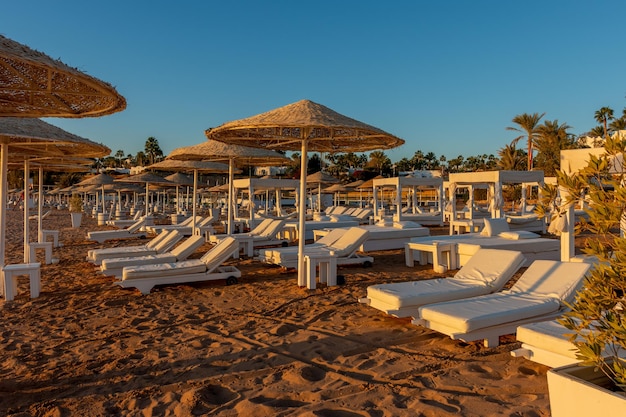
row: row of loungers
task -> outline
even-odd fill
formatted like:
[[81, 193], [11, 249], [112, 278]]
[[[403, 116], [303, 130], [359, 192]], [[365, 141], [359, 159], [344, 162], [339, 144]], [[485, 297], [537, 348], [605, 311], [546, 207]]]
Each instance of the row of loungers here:
[[454, 339], [465, 341], [484, 340], [485, 347], [498, 346], [500, 336], [512, 333], [522, 324], [553, 319], [562, 315], [566, 310], [567, 304], [573, 302], [576, 292], [582, 287], [585, 275], [591, 267], [589, 263], [539, 260], [532, 263], [509, 290], [499, 291], [523, 263], [520, 252], [482, 249], [451, 278], [418, 281], [407, 283], [380, 284], [368, 287], [367, 296], [359, 301], [393, 315], [413, 317], [412, 323], [443, 333]]
[[164, 248], [164, 242], [177, 242], [182, 238], [182, 234], [176, 230], [165, 230], [145, 245], [125, 247], [95, 249], [88, 252], [88, 259], [95, 264], [100, 264], [101, 273], [115, 276], [119, 279], [115, 283], [124, 288], [137, 288], [143, 294], [149, 293], [154, 286], [175, 283], [184, 283], [222, 279], [226, 279], [227, 284], [235, 284], [242, 274], [235, 266], [221, 266], [224, 262], [239, 250], [239, 244], [235, 238], [226, 237], [213, 246], [201, 258], [188, 260], [186, 259], [205, 242], [201, 235], [194, 235], [189, 237], [175, 248], [170, 251], [158, 253], [156, 248]]
[[202, 281], [226, 278], [228, 285], [233, 283], [242, 275], [237, 268], [220, 266], [229, 256], [238, 257], [240, 249], [246, 247], [250, 244], [279, 245], [286, 243], [276, 237], [284, 224], [284, 220], [267, 219], [251, 233], [229, 236], [224, 235], [220, 236], [211, 235], [214, 246], [199, 259], [186, 260], [206, 241], [202, 234], [194, 234], [179, 243], [186, 233], [179, 228], [163, 228], [157, 236], [145, 244], [127, 247], [93, 249], [88, 252], [87, 259], [100, 267], [102, 274], [118, 277], [117, 284], [123, 287], [135, 287], [145, 294], [149, 292], [153, 286], [163, 284]]

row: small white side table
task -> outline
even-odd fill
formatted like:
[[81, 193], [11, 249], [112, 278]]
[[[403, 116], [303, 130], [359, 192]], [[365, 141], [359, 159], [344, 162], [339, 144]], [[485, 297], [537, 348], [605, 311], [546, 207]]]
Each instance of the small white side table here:
[[[432, 254], [433, 264], [434, 271], [438, 273], [444, 273], [448, 270], [458, 268], [457, 264], [456, 243], [441, 241], [433, 241], [431, 242], [409, 242], [405, 244], [405, 261], [407, 266], [413, 267], [415, 258], [417, 254], [420, 265], [426, 265], [428, 262], [428, 253]], [[445, 258], [445, 264], [441, 263]]]
[[333, 251], [327, 252], [313, 252], [305, 254], [305, 262], [307, 286], [308, 289], [315, 289], [317, 278], [316, 270], [319, 270], [319, 277], [320, 283], [325, 283], [329, 286], [333, 286], [337, 285], [337, 258]]

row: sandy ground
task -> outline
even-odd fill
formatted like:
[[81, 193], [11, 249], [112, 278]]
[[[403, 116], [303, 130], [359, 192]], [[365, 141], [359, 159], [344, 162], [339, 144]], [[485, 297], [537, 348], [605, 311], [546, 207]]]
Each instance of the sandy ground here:
[[[296, 286], [296, 274], [250, 260], [230, 261], [243, 271], [239, 284], [227, 287], [223, 281], [158, 287], [148, 295], [117, 287], [112, 277], [101, 276], [85, 258], [88, 249], [107, 246], [139, 244], [141, 240], [110, 242], [102, 246], [85, 240], [86, 231], [100, 229], [93, 219], [83, 219], [83, 227], [72, 230], [68, 212], [55, 211], [43, 221], [45, 229], [58, 229], [64, 246], [53, 251], [60, 263], [42, 266], [42, 291], [39, 298], [30, 299], [26, 277], [20, 284], [20, 292], [13, 302], [0, 301], [0, 416], [189, 416], [202, 415], [237, 416], [549, 416], [549, 404], [545, 366], [510, 356], [509, 351], [520, 346], [513, 335], [502, 338], [498, 348], [484, 348], [479, 342], [466, 344], [386, 315], [357, 301], [373, 283], [421, 279], [436, 276], [430, 268], [406, 268], [402, 251], [375, 252], [373, 268], [349, 267], [338, 272], [346, 277], [346, 285], [309, 291]], [[7, 263], [22, 262], [21, 212], [10, 210], [7, 231]]]

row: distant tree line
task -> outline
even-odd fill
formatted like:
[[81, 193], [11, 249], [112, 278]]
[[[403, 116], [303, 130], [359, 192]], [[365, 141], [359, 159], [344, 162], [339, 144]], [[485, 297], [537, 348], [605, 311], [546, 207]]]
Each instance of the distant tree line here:
[[[444, 155], [438, 156], [434, 153], [416, 150], [411, 158], [405, 157], [393, 163], [384, 151], [373, 151], [366, 155], [354, 153], [324, 154], [310, 153], [306, 172], [311, 173], [323, 170], [338, 177], [358, 179], [368, 179], [377, 175], [392, 176], [402, 172], [418, 170], [438, 170], [444, 174], [458, 172], [484, 171], [497, 169], [508, 170], [543, 170], [546, 176], [554, 176], [560, 165], [560, 150], [589, 146], [580, 139], [588, 136], [605, 139], [617, 131], [626, 129], [626, 108], [622, 110], [621, 116], [617, 117], [611, 107], [602, 107], [594, 113], [594, 120], [599, 124], [586, 132], [577, 136], [570, 132], [572, 127], [557, 120], [544, 120], [545, 113], [523, 113], [512, 118], [513, 125], [504, 129], [519, 132], [518, 136], [497, 151], [497, 156], [493, 154], [484, 154], [469, 156], [458, 155], [454, 158], [447, 159]], [[134, 155], [126, 153], [120, 149], [106, 157], [95, 160], [93, 168], [127, 168], [150, 165], [163, 159], [164, 155], [156, 137], [147, 137], [143, 149]], [[45, 173], [44, 183], [57, 183], [65, 186], [77, 182], [80, 178], [80, 174], [68, 174], [60, 176], [54, 173]], [[286, 176], [292, 178], [298, 177], [300, 173], [300, 154], [295, 152], [290, 155], [292, 161], [287, 165]], [[10, 189], [23, 187], [23, 174], [18, 170], [9, 172], [8, 180]], [[523, 140], [524, 148], [517, 147]], [[249, 169], [244, 168], [244, 172], [248, 173]]]

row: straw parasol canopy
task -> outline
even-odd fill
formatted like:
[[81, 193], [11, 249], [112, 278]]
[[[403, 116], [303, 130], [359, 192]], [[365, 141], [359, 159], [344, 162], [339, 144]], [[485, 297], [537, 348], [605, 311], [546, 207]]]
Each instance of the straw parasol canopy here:
[[243, 166], [253, 164], [263, 164], [267, 166], [278, 166], [287, 164], [291, 160], [277, 152], [233, 144], [227, 144], [219, 141], [209, 140], [195, 145], [174, 149], [168, 156], [166, 160], [174, 159], [179, 160], [201, 160], [221, 162], [227, 162], [232, 159], [236, 166]]
[[229, 168], [228, 165], [216, 162], [197, 160], [186, 160], [166, 159], [164, 160], [150, 165], [145, 169], [167, 171], [200, 171], [206, 173], [221, 173], [228, 172]]
[[396, 147], [402, 145], [405, 141], [380, 129], [340, 114], [327, 107], [309, 100], [302, 100], [295, 103], [251, 117], [229, 122], [212, 129], [208, 129], [205, 133], [209, 139], [221, 140], [227, 143], [271, 149], [300, 150], [302, 141], [307, 140], [307, 149], [314, 151], [335, 153], [340, 152], [362, 152], [376, 149]]
[[115, 178], [105, 173], [101, 173], [84, 179], [75, 185], [82, 186], [88, 186], [93, 185], [100, 186], [108, 184], [112, 184], [115, 182]]
[[166, 159], [157, 163], [150, 165], [148, 169], [175, 171], [193, 171], [193, 197], [192, 214], [194, 224], [191, 226], [195, 228], [196, 208], [197, 182], [198, 172], [211, 173], [222, 173], [229, 172], [229, 166], [218, 162], [195, 160], [188, 160]]
[[234, 169], [235, 166], [240, 166], [261, 164], [265, 166], [278, 166], [287, 164], [291, 161], [284, 156], [274, 151], [232, 144], [228, 144], [218, 141], [211, 140], [195, 145], [176, 149], [172, 151], [166, 160], [170, 159], [185, 160], [202, 160], [228, 162], [229, 166], [229, 181], [227, 234], [232, 234], [234, 209], [234, 191], [233, 187]]
[[208, 138], [234, 144], [270, 149], [301, 150], [301, 178], [299, 208], [299, 248], [298, 285], [305, 286], [304, 261], [305, 209], [307, 150], [332, 153], [343, 152], [360, 152], [397, 147], [403, 144], [403, 140], [380, 129], [340, 114], [327, 107], [309, 100], [303, 100], [254, 116], [225, 123], [215, 128], [204, 131]]
[[61, 117], [74, 118], [107, 115], [126, 109], [126, 101], [112, 86], [33, 49], [0, 35], [0, 116], [8, 116], [34, 118], [39, 117]]
[[335, 184], [340, 182], [339, 179], [332, 176], [321, 171], [319, 171], [312, 174], [308, 175], [306, 181], [310, 184], [314, 185], [323, 184]]
[[[89, 177], [83, 180], [76, 184], [77, 186], [82, 187], [83, 192], [94, 191], [101, 187], [102, 199], [102, 207], [103, 213], [106, 213], [105, 196], [106, 186], [114, 184], [115, 178], [105, 173], [101, 173], [96, 175]], [[98, 205], [97, 194], [96, 195], [96, 210]]]
[[169, 175], [165, 177], [165, 179], [174, 183], [178, 186], [192, 186], [193, 184], [193, 178], [189, 176], [179, 172], [175, 172], [175, 173]]
[[145, 183], [145, 193], [146, 191], [145, 201], [146, 217], [150, 216], [149, 215], [149, 206], [148, 201], [149, 191], [150, 185], [167, 186], [175, 186], [175, 183], [171, 182], [160, 176], [150, 172], [144, 172], [137, 174], [114, 180], [118, 182], [131, 183]]
[[366, 181], [362, 180], [358, 180], [347, 184], [345, 184], [345, 187], [350, 188], [356, 188], [363, 184]]
[[108, 155], [111, 151], [108, 147], [73, 134], [39, 119], [35, 119], [11, 117], [0, 117], [0, 143], [5, 143], [9, 145], [9, 159], [13, 161], [37, 157], [71, 157], [94, 158]]
[[334, 184], [324, 189], [323, 191], [328, 193], [347, 192], [349, 191], [349, 188], [343, 185], [339, 184]]
[[321, 171], [319, 171], [314, 173], [307, 176], [306, 181], [307, 184], [311, 184], [310, 189], [317, 188], [318, 190], [318, 199], [317, 206], [318, 212], [321, 212], [321, 203], [322, 185], [333, 184], [339, 183], [338, 179], [332, 176]]

